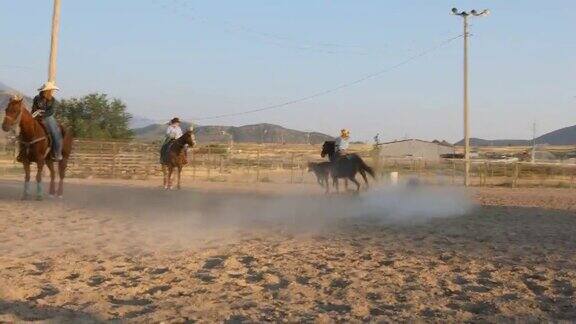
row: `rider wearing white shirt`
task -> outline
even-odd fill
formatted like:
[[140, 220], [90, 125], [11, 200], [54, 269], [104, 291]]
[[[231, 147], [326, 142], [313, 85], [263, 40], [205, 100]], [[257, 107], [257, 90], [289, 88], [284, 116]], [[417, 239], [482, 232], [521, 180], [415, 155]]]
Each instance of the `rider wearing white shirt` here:
[[179, 124], [180, 123], [176, 123], [168, 126], [166, 131], [166, 135], [170, 140], [174, 140], [180, 138], [183, 134], [182, 130]]
[[335, 145], [336, 153], [340, 156], [341, 156], [345, 155], [347, 150], [348, 150], [350, 133], [347, 129], [343, 129], [341, 130], [341, 134], [335, 141]]
[[166, 163], [169, 148], [172, 143], [183, 135], [182, 130], [180, 126], [180, 122], [179, 118], [173, 118], [169, 123], [169, 125], [166, 130], [166, 136], [164, 142], [162, 146], [160, 156], [162, 164]]

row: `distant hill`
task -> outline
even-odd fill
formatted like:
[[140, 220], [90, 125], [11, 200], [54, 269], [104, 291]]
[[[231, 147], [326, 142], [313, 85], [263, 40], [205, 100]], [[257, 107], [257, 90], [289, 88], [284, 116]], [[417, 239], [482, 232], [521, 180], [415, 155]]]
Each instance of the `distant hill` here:
[[[12, 96], [13, 95], [17, 93], [22, 94], [2, 83], [0, 83], [0, 111], [1, 109], [3, 114], [3, 112]], [[32, 98], [28, 97], [29, 96], [24, 96], [24, 98], [27, 104], [28, 108], [30, 108], [32, 104]]]
[[[333, 140], [332, 136], [316, 132], [305, 132], [286, 128], [273, 124], [261, 123], [263, 124], [249, 125], [237, 127], [231, 126], [195, 126], [195, 131], [196, 137], [199, 142], [227, 142], [232, 138], [234, 142], [241, 143], [288, 143], [292, 144], [309, 142], [314, 144], [321, 143], [327, 140]], [[164, 136], [166, 125], [159, 124], [155, 124], [133, 130], [136, 138], [145, 141], [155, 141], [162, 140]], [[182, 123], [182, 128], [185, 129], [189, 127], [190, 123]]]
[[537, 144], [562, 145], [572, 145], [576, 144], [576, 125], [556, 130], [543, 135], [537, 138], [536, 141]]
[[136, 129], [141, 128], [152, 125], [157, 123], [157, 121], [144, 117], [133, 115], [130, 121], [129, 126], [130, 129]]
[[[499, 147], [506, 146], [524, 146], [529, 145], [532, 141], [525, 140], [509, 139], [489, 140], [477, 138], [470, 138], [470, 146], [483, 146], [481, 147], [489, 146], [495, 146]], [[455, 144], [457, 146], [464, 146], [464, 141], [463, 139]]]
[[[545, 134], [535, 139], [537, 144], [560, 145], [576, 145], [576, 125], [556, 130]], [[532, 144], [532, 140], [512, 140], [508, 139], [498, 140], [490, 140], [475, 138], [471, 138], [470, 142], [472, 146], [527, 146]], [[454, 144], [459, 146], [464, 145], [464, 139]]]

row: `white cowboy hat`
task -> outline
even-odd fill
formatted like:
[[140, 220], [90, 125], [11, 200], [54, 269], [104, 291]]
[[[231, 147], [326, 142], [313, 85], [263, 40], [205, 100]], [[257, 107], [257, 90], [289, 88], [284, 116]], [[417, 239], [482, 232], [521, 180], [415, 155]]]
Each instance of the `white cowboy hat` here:
[[60, 90], [53, 82], [49, 81], [46, 81], [38, 90], [39, 92], [51, 90]]

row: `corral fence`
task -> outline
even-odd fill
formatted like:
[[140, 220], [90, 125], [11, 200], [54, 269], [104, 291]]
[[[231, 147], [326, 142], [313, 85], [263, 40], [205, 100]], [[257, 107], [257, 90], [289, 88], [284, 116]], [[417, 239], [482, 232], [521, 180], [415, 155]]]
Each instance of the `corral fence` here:
[[[471, 185], [476, 186], [532, 187], [551, 187], [572, 188], [576, 187], [576, 164], [566, 163], [538, 162], [526, 162], [515, 160], [485, 160], [480, 159], [471, 161], [470, 175]], [[429, 183], [441, 184], [464, 185], [465, 162], [460, 159], [444, 159], [436, 161], [428, 161], [416, 158], [394, 158], [382, 159], [375, 157], [372, 162], [380, 177], [386, 179], [391, 172], [398, 172], [401, 178], [417, 178]]]
[[[321, 161], [319, 154], [321, 149], [320, 145], [240, 144], [205, 144], [191, 149], [188, 156], [189, 164], [184, 168], [183, 177], [190, 179], [219, 182], [231, 181], [237, 182], [313, 183], [316, 178], [306, 170], [308, 162]], [[74, 151], [69, 164], [69, 176], [79, 178], [101, 178], [146, 179], [162, 176], [159, 160], [159, 144], [131, 142], [122, 142], [75, 140]], [[573, 188], [576, 184], [576, 164], [485, 160], [474, 160], [471, 165], [471, 174], [472, 186], [537, 186]], [[367, 145], [352, 145], [352, 151], [361, 155], [375, 170], [379, 179], [386, 182], [391, 172], [398, 172], [400, 179], [417, 178], [426, 183], [462, 185], [464, 176], [464, 164], [462, 160], [450, 159], [431, 161], [412, 157], [406, 158], [383, 158]], [[0, 174], [22, 174], [22, 167], [15, 163], [15, 148], [13, 144], [7, 143], [0, 146]]]
[[[300, 183], [313, 180], [312, 176], [307, 173], [307, 162], [321, 160], [319, 153], [321, 148], [317, 145], [241, 144], [205, 144], [188, 150], [188, 163], [183, 171], [183, 177], [211, 181], [280, 182]], [[132, 142], [122, 142], [75, 140], [73, 153], [70, 159], [68, 173], [70, 177], [85, 178], [106, 178], [145, 179], [162, 176], [162, 170], [159, 161], [159, 154], [160, 144], [156, 144]], [[1, 147], [0, 166], [0, 174], [12, 173], [17, 174], [21, 173], [21, 166], [14, 162], [16, 154], [14, 145], [7, 145]]]

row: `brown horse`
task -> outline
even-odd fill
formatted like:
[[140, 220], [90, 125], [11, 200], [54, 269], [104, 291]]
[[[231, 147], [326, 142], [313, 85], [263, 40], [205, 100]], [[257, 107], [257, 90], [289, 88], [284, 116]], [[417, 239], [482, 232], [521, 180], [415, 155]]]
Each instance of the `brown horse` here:
[[22, 97], [17, 96], [13, 96], [10, 100], [5, 110], [5, 116], [2, 125], [2, 129], [7, 132], [19, 126], [20, 131], [18, 137], [19, 144], [22, 151], [20, 155], [25, 171], [25, 178], [23, 199], [30, 199], [31, 195], [30, 190], [30, 167], [32, 163], [36, 163], [37, 167], [36, 182], [37, 180], [36, 199], [43, 200], [42, 172], [45, 164], [49, 167], [51, 180], [49, 194], [52, 196], [62, 197], [63, 193], [65, 173], [67, 166], [67, 162], [72, 150], [72, 135], [62, 127], [63, 137], [63, 142], [62, 151], [63, 159], [58, 162], [59, 183], [57, 192], [56, 190], [54, 161], [50, 153], [50, 139], [46, 131], [39, 121], [36, 120], [26, 108]]
[[174, 141], [169, 148], [167, 154], [166, 162], [161, 164], [164, 177], [164, 189], [172, 189], [172, 175], [175, 168], [177, 168], [177, 189], [181, 189], [181, 174], [183, 166], [187, 164], [185, 148], [187, 144], [191, 148], [195, 146], [196, 142], [192, 130], [188, 130], [179, 138]]
[[[329, 156], [331, 167], [330, 173], [333, 179], [333, 183], [338, 193], [339, 188], [338, 185], [338, 178], [348, 179], [358, 186], [356, 192], [360, 192], [360, 184], [355, 178], [357, 173], [360, 173], [364, 180], [367, 188], [368, 186], [368, 180], [366, 174], [367, 173], [373, 178], [375, 178], [375, 171], [365, 163], [359, 155], [353, 153], [342, 156], [336, 152], [336, 146], [334, 141], [326, 141], [323, 145], [321, 155], [321, 157]], [[326, 193], [330, 192], [328, 183], [326, 189]]]

